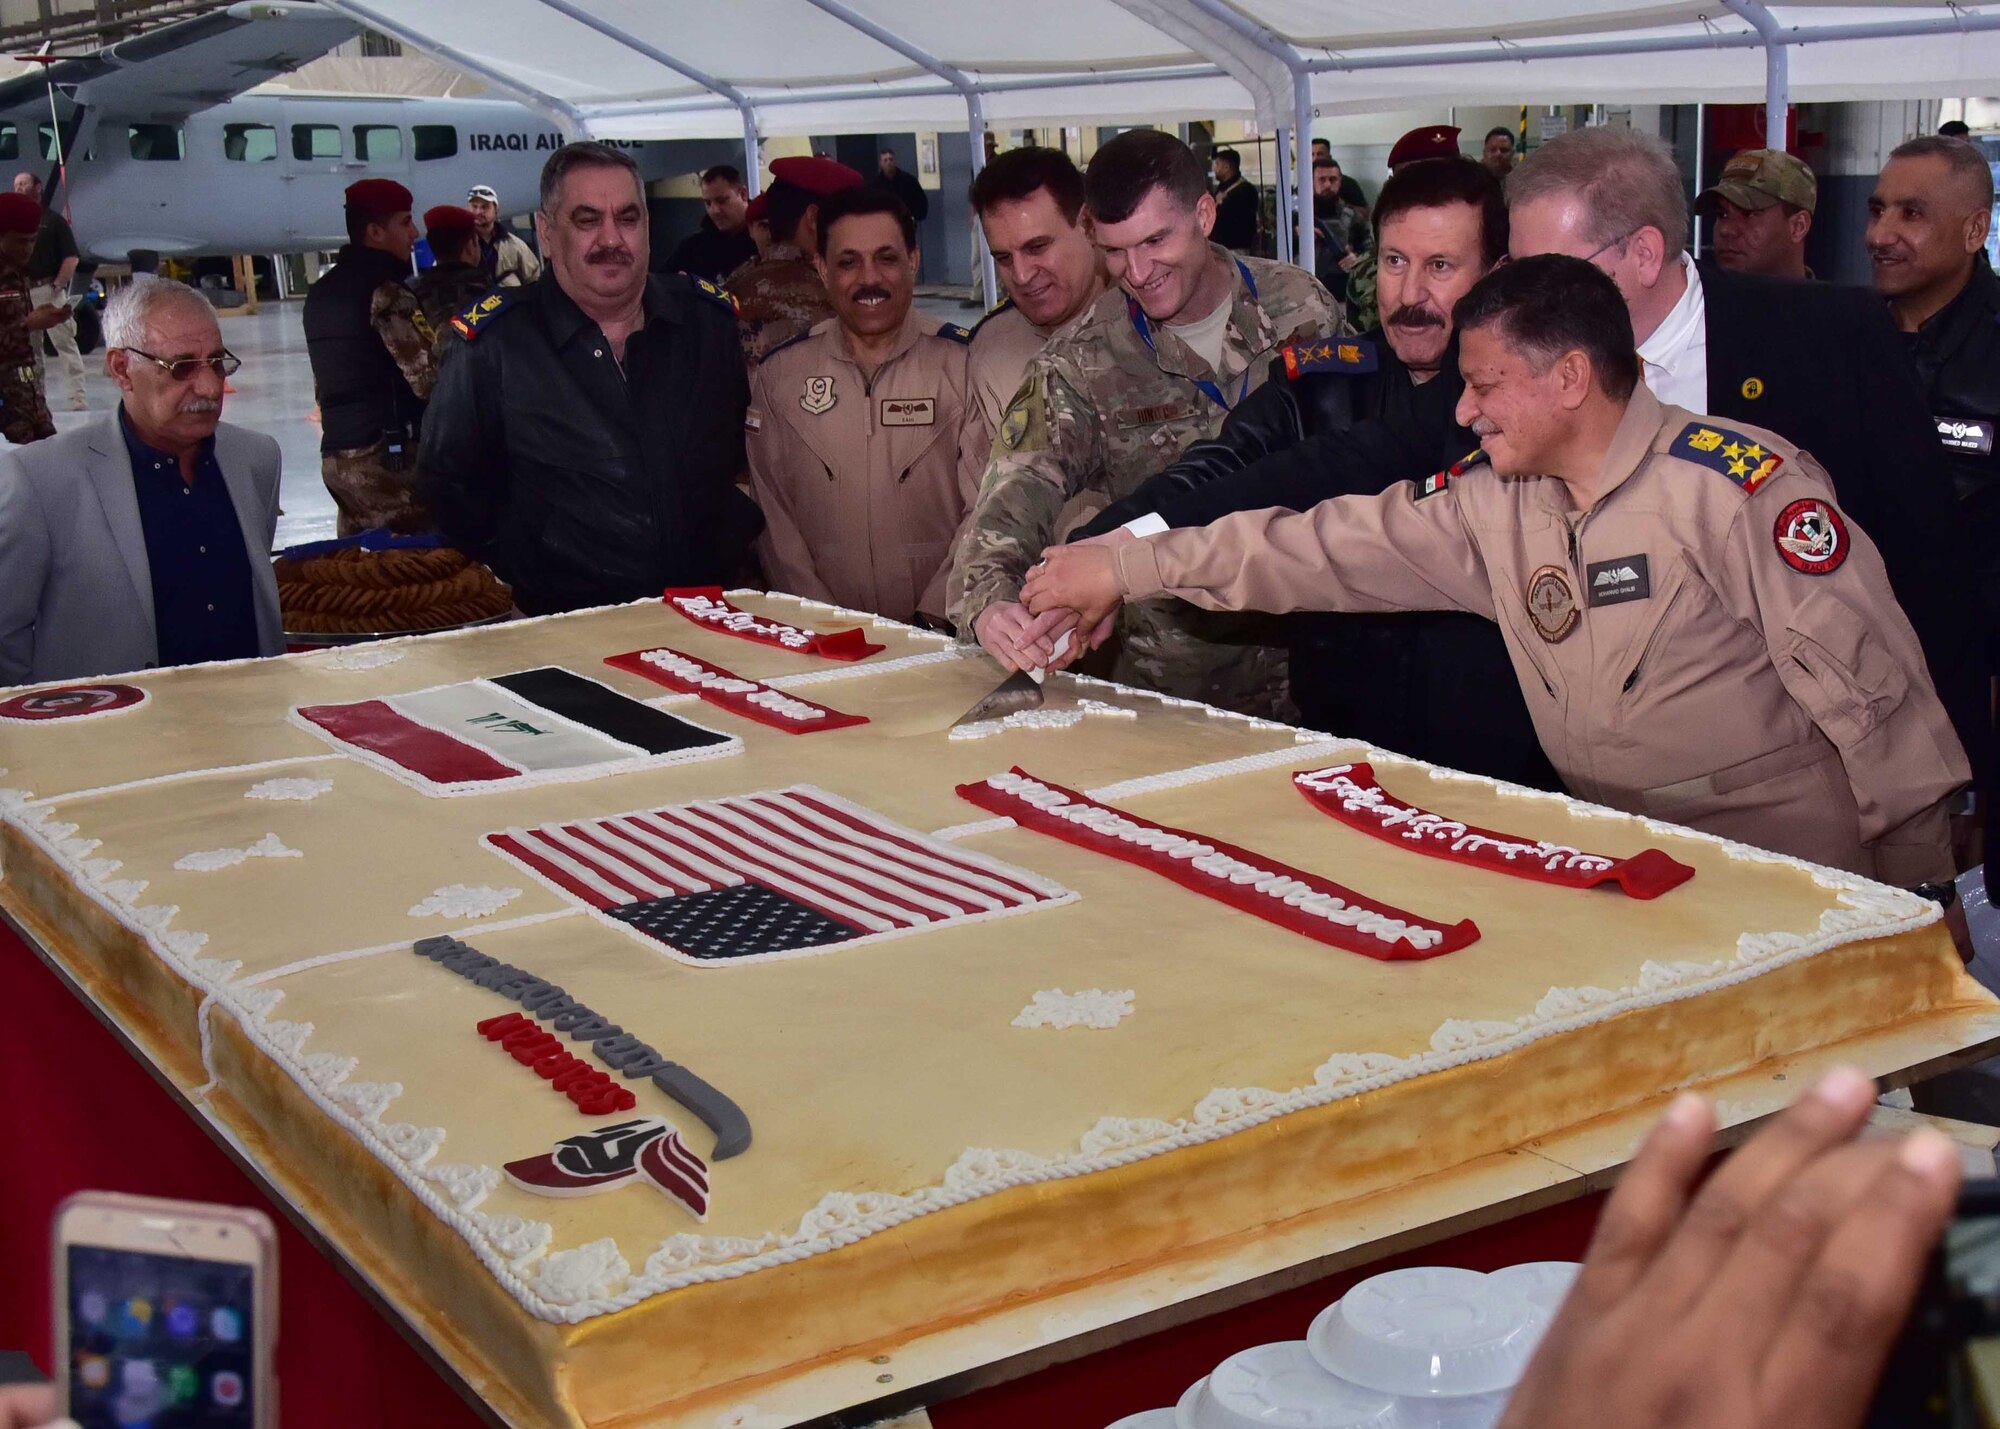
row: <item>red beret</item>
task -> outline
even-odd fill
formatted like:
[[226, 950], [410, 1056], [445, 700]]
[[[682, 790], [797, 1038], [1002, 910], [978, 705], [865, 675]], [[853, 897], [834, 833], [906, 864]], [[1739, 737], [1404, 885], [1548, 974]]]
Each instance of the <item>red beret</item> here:
[[0, 194], [0, 234], [35, 234], [38, 230], [43, 210], [40, 199], [8, 191]]
[[469, 209], [455, 205], [439, 205], [428, 209], [423, 216], [424, 228], [427, 234], [472, 232], [477, 226], [475, 217]]
[[745, 225], [765, 221], [768, 207], [768, 194], [762, 193], [748, 202], [745, 212]]
[[414, 206], [413, 194], [405, 186], [393, 180], [378, 178], [360, 180], [345, 189], [345, 203], [348, 208], [371, 217], [388, 217], [411, 211]]
[[865, 181], [859, 172], [835, 160], [817, 156], [776, 159], [770, 165], [773, 178], [795, 185], [819, 197], [824, 197], [851, 187], [859, 186]]
[[1448, 125], [1432, 125], [1410, 131], [1396, 141], [1388, 156], [1386, 165], [1393, 170], [1403, 164], [1430, 159], [1460, 157], [1459, 138], [1460, 128]]

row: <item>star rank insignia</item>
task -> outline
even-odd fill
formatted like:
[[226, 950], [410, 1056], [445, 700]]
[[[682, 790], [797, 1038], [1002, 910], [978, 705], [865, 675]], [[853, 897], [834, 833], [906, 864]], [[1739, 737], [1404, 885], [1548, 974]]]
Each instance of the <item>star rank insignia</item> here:
[[1281, 350], [1280, 356], [1288, 379], [1295, 380], [1308, 373], [1321, 372], [1371, 373], [1377, 370], [1377, 356], [1372, 344], [1357, 340], [1327, 340], [1288, 345]]
[[1686, 426], [1668, 447], [1669, 454], [1711, 469], [1727, 477], [1748, 493], [1753, 492], [1780, 469], [1784, 459], [1741, 434], [1726, 431], [1698, 421]]

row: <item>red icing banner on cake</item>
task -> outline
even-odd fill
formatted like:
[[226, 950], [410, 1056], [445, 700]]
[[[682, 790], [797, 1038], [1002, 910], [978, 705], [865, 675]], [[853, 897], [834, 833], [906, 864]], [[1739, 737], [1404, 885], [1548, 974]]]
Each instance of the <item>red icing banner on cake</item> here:
[[1348, 826], [1416, 852], [1517, 877], [1577, 888], [1593, 888], [1610, 882], [1635, 899], [1652, 900], [1694, 876], [1694, 870], [1655, 848], [1624, 859], [1583, 852], [1568, 846], [1476, 828], [1402, 802], [1383, 790], [1368, 763], [1358, 763], [1296, 773], [1293, 781], [1301, 793], [1324, 812]]
[[667, 588], [662, 598], [668, 606], [696, 624], [767, 645], [840, 661], [857, 661], [881, 652], [886, 646], [869, 642], [860, 627], [826, 634], [759, 618], [734, 606], [724, 596], [720, 587]]
[[676, 692], [696, 695], [705, 701], [765, 725], [796, 734], [844, 728], [868, 723], [867, 717], [843, 713], [784, 692], [678, 650], [663, 646], [607, 657], [604, 663], [639, 675]]
[[1150, 869], [1186, 887], [1312, 939], [1380, 960], [1422, 960], [1455, 951], [1479, 939], [1479, 930], [1469, 918], [1447, 926], [1366, 898], [1335, 883], [1239, 847], [1147, 821], [1099, 803], [1078, 792], [1037, 780], [1017, 767], [1008, 773], [956, 788], [962, 798], [1031, 829]]

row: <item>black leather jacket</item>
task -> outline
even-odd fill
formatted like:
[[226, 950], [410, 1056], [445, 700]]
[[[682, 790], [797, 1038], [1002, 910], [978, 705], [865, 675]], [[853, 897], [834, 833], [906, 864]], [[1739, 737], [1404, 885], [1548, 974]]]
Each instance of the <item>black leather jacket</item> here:
[[548, 274], [530, 287], [498, 290], [452, 323], [463, 339], [450, 341], [423, 432], [415, 486], [442, 533], [512, 583], [521, 609], [538, 614], [654, 596], [670, 585], [730, 584], [744, 572], [748, 545], [762, 528], [762, 515], [735, 483], [744, 466], [743, 425], [748, 404], [747, 376], [728, 300], [704, 294], [683, 277], [654, 275], [647, 281], [644, 327], [628, 341], [623, 367], [598, 328]]
[[424, 403], [411, 388], [371, 320], [372, 295], [385, 283], [402, 283], [410, 277], [408, 263], [380, 250], [349, 244], [339, 250], [334, 266], [308, 290], [301, 317], [321, 416], [323, 453], [365, 448], [382, 440], [386, 431], [413, 432], [423, 417]]
[[[1232, 411], [1215, 439], [1191, 445], [1179, 459], [1070, 537], [1100, 534], [1153, 511], [1173, 527], [1206, 525], [1234, 511], [1279, 507], [1301, 511], [1333, 496], [1378, 494], [1400, 480], [1422, 479], [1471, 453], [1477, 438], [1457, 425], [1455, 410], [1462, 388], [1454, 342], [1431, 380], [1417, 384], [1377, 330], [1358, 340], [1374, 349], [1374, 372], [1309, 372], [1289, 381], [1280, 357], [1269, 379]], [[1499, 628], [1484, 618], [1455, 611], [1361, 615], [1301, 614], [1287, 617], [1293, 695], [1307, 724], [1450, 767], [1549, 789], [1562, 787], [1541, 750]]]
[[2000, 281], [1981, 254], [1964, 290], [1908, 338], [1910, 353], [1951, 472], [1967, 539], [1973, 554], [1989, 637], [2000, 659], [2000, 449], [2000, 338]]

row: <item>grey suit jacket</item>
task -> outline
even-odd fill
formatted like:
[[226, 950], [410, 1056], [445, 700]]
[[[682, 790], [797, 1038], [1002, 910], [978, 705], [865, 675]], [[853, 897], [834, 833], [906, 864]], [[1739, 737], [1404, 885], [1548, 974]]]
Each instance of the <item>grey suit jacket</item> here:
[[[115, 414], [67, 433], [0, 453], [0, 687], [132, 671], [158, 665], [158, 649], [150, 571], [128, 451]], [[224, 423], [216, 431], [216, 453], [250, 556], [253, 601], [261, 655], [282, 653], [284, 646], [277, 588], [268, 558], [277, 525], [281, 457], [272, 437]]]

